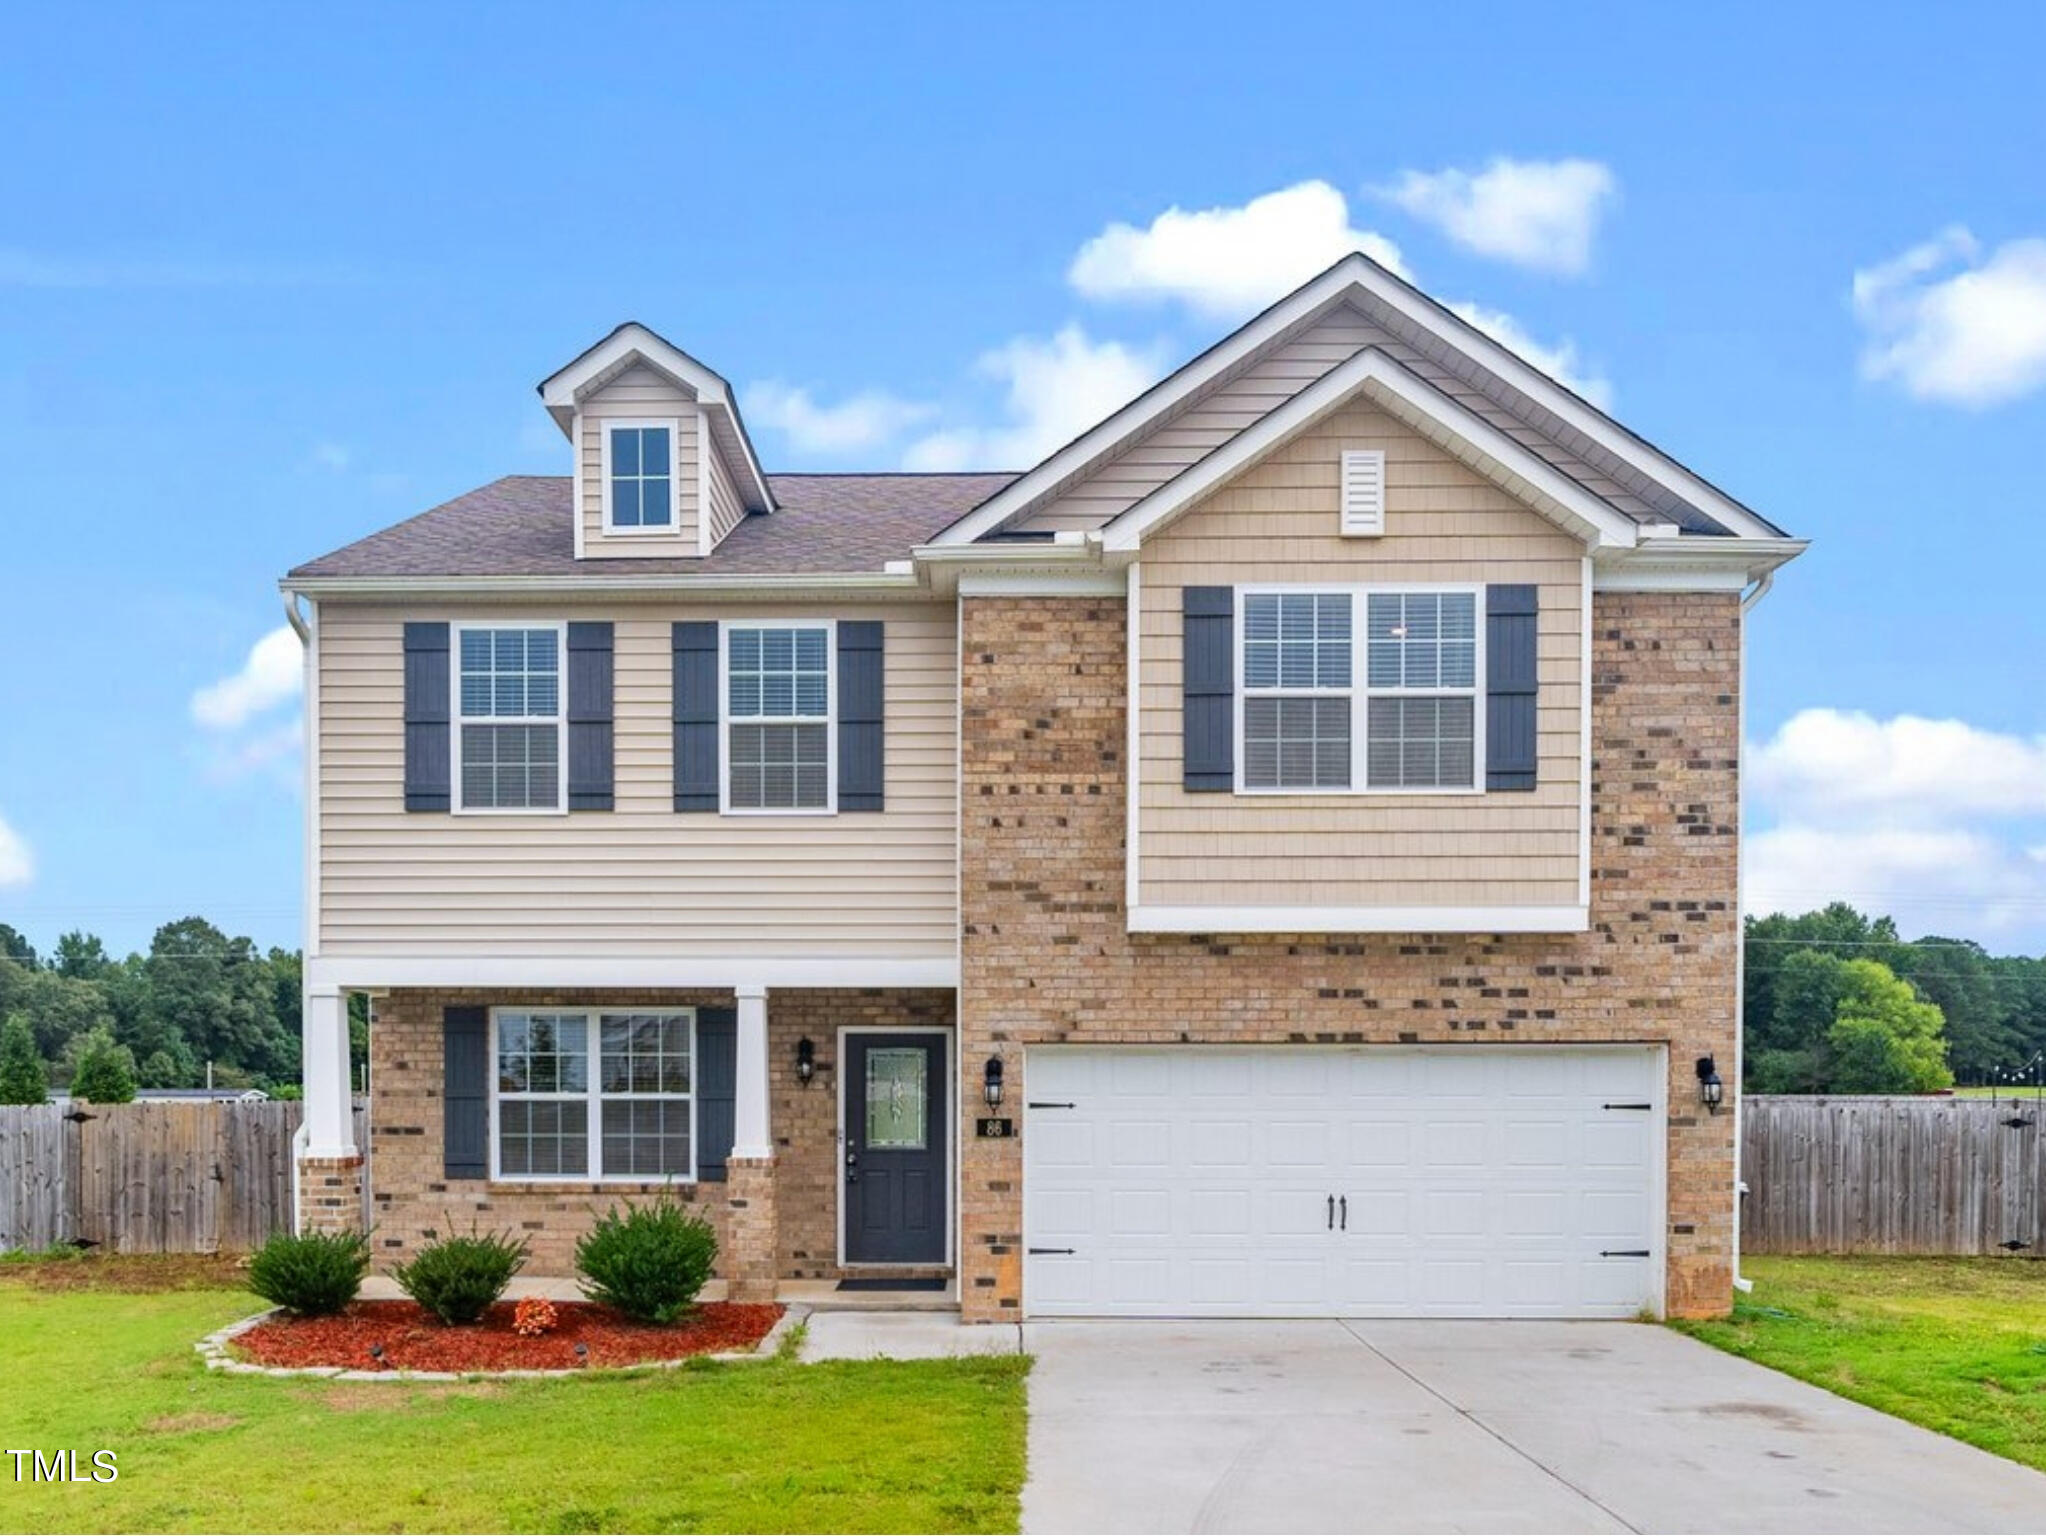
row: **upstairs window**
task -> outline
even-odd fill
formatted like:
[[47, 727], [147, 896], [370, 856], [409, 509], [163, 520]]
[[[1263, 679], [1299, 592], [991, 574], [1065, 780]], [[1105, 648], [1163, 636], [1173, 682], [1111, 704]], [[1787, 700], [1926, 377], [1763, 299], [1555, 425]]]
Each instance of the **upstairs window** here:
[[668, 529], [673, 525], [673, 452], [674, 430], [672, 424], [613, 424], [606, 429], [608, 526], [620, 530]]
[[563, 809], [565, 727], [561, 678], [562, 633], [558, 627], [462, 627], [457, 628], [459, 663], [456, 679], [456, 809], [466, 811], [559, 811]]
[[1479, 787], [1479, 596], [1474, 590], [1325, 590], [1241, 592], [1239, 789], [1258, 792], [1469, 791]]
[[831, 787], [832, 632], [829, 626], [730, 626], [726, 627], [726, 808], [733, 811], [827, 811], [832, 808]]

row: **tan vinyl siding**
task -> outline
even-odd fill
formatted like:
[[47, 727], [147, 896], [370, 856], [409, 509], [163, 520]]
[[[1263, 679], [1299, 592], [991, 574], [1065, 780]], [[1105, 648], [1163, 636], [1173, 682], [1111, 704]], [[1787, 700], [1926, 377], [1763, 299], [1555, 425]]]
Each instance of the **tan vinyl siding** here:
[[[847, 604], [826, 610], [780, 606], [492, 611], [488, 619], [609, 619], [615, 623], [615, 811], [532, 816], [408, 813], [403, 809], [402, 622], [450, 614], [328, 601], [320, 605], [320, 944], [325, 955], [950, 957], [955, 950], [956, 616], [949, 603]], [[672, 622], [684, 618], [828, 617], [885, 621], [886, 811], [830, 816], [725, 816], [672, 810]]]
[[715, 549], [746, 515], [742, 501], [721, 455], [715, 451], [706, 455], [704, 482], [707, 492], [709, 524], [709, 535], [705, 553]]
[[[579, 410], [581, 515], [584, 555], [611, 558], [695, 556], [699, 553], [697, 521], [701, 419], [694, 392], [637, 363], [584, 399]], [[617, 419], [674, 420], [677, 429], [676, 522], [671, 534], [608, 533], [605, 526], [604, 423]]]
[[1365, 347], [1374, 345], [1493, 425], [1625, 512], [1646, 513], [1648, 509], [1638, 499], [1350, 306], [1340, 305], [1164, 422], [1014, 524], [1022, 530], [1096, 529]]
[[[1478, 906], [1574, 904], [1579, 900], [1584, 551], [1577, 542], [1393, 418], [1355, 404], [1331, 414], [1147, 540], [1140, 567], [1140, 901], [1146, 905]], [[1538, 788], [1518, 793], [1237, 796], [1183, 791], [1180, 689], [1182, 588], [1268, 582], [1353, 584], [1434, 582], [1538, 585]], [[1344, 447], [1386, 451], [1387, 533], [1376, 539], [1338, 535], [1339, 456]]]

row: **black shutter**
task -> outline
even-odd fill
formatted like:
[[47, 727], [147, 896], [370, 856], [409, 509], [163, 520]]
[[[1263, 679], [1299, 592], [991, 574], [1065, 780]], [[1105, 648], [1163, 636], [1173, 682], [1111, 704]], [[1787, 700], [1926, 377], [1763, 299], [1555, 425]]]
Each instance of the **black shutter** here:
[[733, 1145], [735, 1133], [736, 1054], [736, 1010], [731, 1008], [702, 1008], [697, 1011], [696, 1034], [697, 1079], [697, 1167], [699, 1181], [717, 1182], [726, 1179], [726, 1162]]
[[567, 625], [568, 806], [570, 810], [611, 810], [614, 804], [613, 733], [613, 624], [606, 622], [572, 622]]
[[[1488, 791], [1533, 791], [1537, 780], [1537, 588], [1532, 585], [1490, 585], [1486, 590], [1487, 757], [1484, 780]], [[1589, 709], [1589, 698], [1579, 706]]]
[[838, 791], [837, 806], [840, 811], [881, 811], [884, 807], [885, 726], [884, 721], [884, 625], [878, 621], [840, 621], [837, 626]]
[[1183, 787], [1188, 791], [1233, 792], [1235, 723], [1234, 592], [1231, 587], [1190, 587], [1183, 589]]
[[718, 624], [714, 621], [692, 621], [673, 624], [673, 701], [674, 809], [679, 812], [718, 812], [720, 745], [718, 738], [719, 659]]
[[488, 1177], [488, 1011], [479, 1005], [444, 1008], [443, 1154], [445, 1179], [483, 1179]]
[[407, 812], [445, 812], [451, 809], [451, 760], [449, 624], [409, 621], [403, 625], [404, 675], [404, 795]]

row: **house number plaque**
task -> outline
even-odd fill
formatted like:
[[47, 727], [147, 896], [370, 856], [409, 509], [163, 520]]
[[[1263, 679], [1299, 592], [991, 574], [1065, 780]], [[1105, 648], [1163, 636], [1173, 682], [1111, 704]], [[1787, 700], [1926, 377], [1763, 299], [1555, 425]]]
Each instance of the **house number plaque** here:
[[1013, 1137], [1013, 1119], [1005, 1117], [978, 1117], [976, 1121], [976, 1135], [981, 1138], [990, 1139], [1001, 1139]]

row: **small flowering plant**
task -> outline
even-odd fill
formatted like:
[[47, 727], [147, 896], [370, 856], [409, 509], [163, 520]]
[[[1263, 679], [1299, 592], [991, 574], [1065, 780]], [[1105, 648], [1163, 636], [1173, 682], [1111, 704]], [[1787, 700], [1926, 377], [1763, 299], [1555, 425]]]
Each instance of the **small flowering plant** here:
[[553, 1330], [559, 1324], [556, 1309], [552, 1302], [542, 1297], [527, 1297], [518, 1301], [515, 1307], [513, 1325], [516, 1334], [529, 1338], [541, 1336]]

